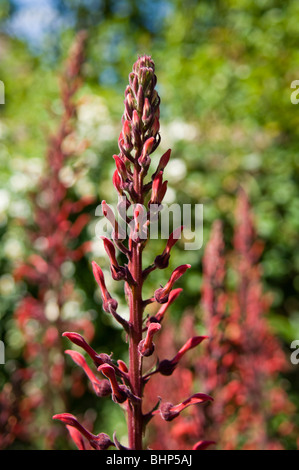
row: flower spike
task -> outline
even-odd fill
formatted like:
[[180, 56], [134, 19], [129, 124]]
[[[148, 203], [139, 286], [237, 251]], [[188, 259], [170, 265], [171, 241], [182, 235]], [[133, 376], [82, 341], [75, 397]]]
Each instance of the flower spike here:
[[[112, 278], [117, 281], [124, 281], [124, 295], [129, 308], [129, 317], [127, 321], [117, 313], [118, 302], [111, 297], [107, 289], [103, 272], [96, 262], [92, 262], [93, 273], [101, 292], [104, 311], [111, 314], [125, 330], [129, 346], [129, 355], [128, 366], [120, 359], [115, 363], [111, 355], [96, 353], [80, 335], [74, 336], [74, 333], [66, 333], [72, 341], [82, 347], [90, 356], [105, 379], [99, 380], [89, 367], [82, 355], [74, 351], [66, 351], [84, 371], [91, 381], [97, 395], [104, 395], [100, 385], [105, 384], [114, 401], [122, 406], [127, 413], [128, 433], [128, 447], [124, 447], [117, 439], [114, 432], [114, 444], [118, 450], [143, 450], [143, 436], [147, 425], [154, 415], [159, 413], [165, 421], [171, 421], [189, 406], [211, 400], [210, 396], [199, 393], [176, 405], [167, 402], [161, 404], [161, 398], [152, 410], [143, 415], [144, 387], [153, 374], [171, 375], [185, 353], [196, 346], [207, 337], [197, 336], [189, 339], [171, 360], [158, 361], [156, 369], [143, 376], [143, 367], [147, 362], [146, 357], [152, 355], [155, 349], [154, 338], [161, 329], [161, 323], [167, 310], [181, 292], [181, 288], [174, 289], [174, 285], [191, 266], [184, 264], [174, 269], [166, 285], [159, 288], [146, 300], [143, 296], [143, 285], [148, 275], [155, 270], [167, 268], [169, 264], [170, 254], [182, 231], [182, 226], [172, 232], [163, 251], [147, 268], [143, 269], [143, 253], [149, 240], [150, 224], [159, 222], [159, 217], [168, 182], [164, 180], [164, 171], [170, 159], [170, 148], [161, 157], [155, 171], [145, 180], [151, 164], [151, 156], [160, 144], [160, 98], [155, 88], [157, 83], [154, 60], [149, 56], [145, 55], [138, 57], [129, 76], [129, 83], [125, 90], [124, 101], [124, 109], [118, 141], [119, 155], [113, 155], [116, 167], [111, 179], [119, 197], [115, 212], [106, 202], [102, 200], [102, 213], [112, 226], [112, 240], [102, 236], [105, 250], [109, 258]], [[94, 436], [79, 424], [74, 416], [66, 414], [54, 416], [75, 429], [71, 433], [78, 448], [83, 449], [85, 445], [79, 434], [88, 440], [90, 446], [100, 449], [107, 448], [112, 444], [109, 436], [102, 434]], [[161, 304], [153, 316], [144, 316], [145, 307], [155, 302]], [[116, 247], [127, 257], [127, 264], [120, 266], [116, 254]]]

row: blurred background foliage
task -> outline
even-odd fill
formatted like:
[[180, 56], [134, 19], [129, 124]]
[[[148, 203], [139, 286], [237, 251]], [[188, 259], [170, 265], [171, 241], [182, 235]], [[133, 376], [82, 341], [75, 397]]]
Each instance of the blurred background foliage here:
[[[194, 308], [199, 316], [202, 253], [210, 232], [211, 223], [219, 217], [224, 221], [226, 242], [230, 247], [237, 188], [242, 185], [248, 193], [254, 210], [258, 235], [265, 245], [262, 261], [265, 287], [274, 296], [269, 319], [290, 355], [290, 342], [299, 338], [299, 253], [298, 249], [299, 209], [299, 110], [291, 102], [291, 81], [298, 79], [299, 47], [299, 3], [295, 0], [183, 0], [2, 0], [0, 6], [1, 31], [0, 40], [0, 78], [5, 84], [5, 105], [0, 105], [0, 278], [1, 308], [0, 337], [6, 344], [6, 365], [1, 367], [0, 388], [19, 362], [23, 343], [14, 328], [12, 314], [16, 304], [29, 287], [24, 284], [15, 285], [12, 274], [13, 265], [30, 251], [26, 234], [18, 222], [19, 218], [31, 219], [32, 215], [28, 192], [34, 188], [42, 171], [48, 133], [55, 127], [60, 111], [58, 75], [76, 31], [87, 28], [89, 37], [83, 87], [79, 93], [78, 134], [91, 144], [75, 164], [80, 170], [78, 179], [70, 166], [65, 176], [75, 199], [87, 194], [95, 195], [99, 203], [104, 198], [113, 204], [115, 196], [111, 181], [114, 164], [112, 155], [118, 152], [117, 141], [121, 126], [120, 120], [123, 110], [123, 98], [129, 72], [138, 54], [150, 54], [155, 61], [161, 105], [161, 142], [156, 159], [168, 148], [172, 148], [172, 160], [166, 173], [169, 184], [166, 202], [204, 203], [204, 245], [197, 253], [184, 251], [179, 243], [173, 254], [170, 266], [191, 262], [192, 268], [181, 284], [186, 289], [171, 312], [177, 320], [185, 309]], [[115, 326], [102, 312], [89, 261], [85, 259], [74, 265], [74, 275], [83, 300], [77, 312], [90, 311], [96, 326], [95, 348], [125, 358], [126, 346]], [[99, 400], [89, 397], [90, 411], [98, 407], [98, 421], [105, 422], [100, 431], [111, 432], [116, 426], [119, 438], [126, 433], [124, 421], [112, 403], [100, 408]], [[86, 239], [94, 240], [94, 250], [89, 257], [108, 269], [101, 242], [95, 238], [95, 216], [86, 233]], [[298, 367], [292, 365], [287, 377], [290, 395], [298, 403]], [[151, 290], [158, 281], [165, 282], [168, 270], [148, 282]], [[72, 411], [83, 411], [87, 404], [76, 400]], [[117, 287], [120, 303], [127, 309], [121, 297], [121, 288]], [[148, 262], [153, 260], [153, 250], [148, 250]]]

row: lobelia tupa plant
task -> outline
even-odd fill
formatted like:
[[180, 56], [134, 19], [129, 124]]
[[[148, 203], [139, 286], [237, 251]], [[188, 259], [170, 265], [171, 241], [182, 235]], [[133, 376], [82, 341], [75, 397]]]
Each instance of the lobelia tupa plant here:
[[[157, 219], [167, 187], [167, 181], [163, 181], [163, 172], [170, 159], [170, 149], [161, 157], [158, 166], [148, 181], [144, 181], [150, 169], [151, 155], [157, 148], [160, 142], [159, 125], [159, 110], [160, 98], [155, 88], [157, 80], [154, 63], [150, 56], [142, 56], [134, 64], [125, 93], [125, 108], [122, 120], [122, 128], [118, 142], [120, 153], [113, 156], [116, 164], [116, 169], [113, 175], [113, 183], [119, 196], [118, 212], [126, 225], [126, 231], [118, 222], [113, 211], [104, 200], [102, 204], [103, 214], [112, 225], [112, 240], [103, 237], [104, 246], [110, 260], [112, 278], [116, 281], [124, 281], [124, 289], [130, 312], [128, 321], [118, 313], [118, 303], [107, 290], [103, 273], [99, 266], [93, 261], [93, 273], [101, 291], [104, 311], [110, 314], [119, 322], [126, 332], [129, 342], [129, 366], [119, 359], [116, 363], [109, 355], [99, 354], [90, 347], [83, 337], [70, 331], [63, 334], [74, 343], [81, 347], [91, 358], [99, 373], [97, 376], [89, 367], [81, 353], [69, 352], [75, 362], [83, 368], [91, 381], [98, 396], [111, 395], [113, 401], [121, 405], [127, 413], [128, 437], [128, 447], [121, 446], [114, 433], [114, 442], [105, 434], [93, 435], [82, 426], [73, 415], [66, 413], [56, 415], [52, 418], [60, 420], [66, 424], [74, 441], [80, 449], [92, 448], [105, 449], [113, 445], [119, 449], [136, 450], [143, 450], [143, 435], [147, 424], [157, 413], [164, 421], [172, 421], [188, 406], [213, 400], [209, 395], [197, 393], [177, 404], [158, 401], [157, 405], [149, 412], [144, 412], [143, 407], [144, 388], [154, 374], [170, 376], [176, 368], [180, 360], [187, 352], [201, 343], [207, 337], [197, 336], [190, 338], [172, 358], [159, 361], [154, 369], [148, 372], [143, 372], [143, 359], [153, 354], [155, 348], [154, 339], [161, 328], [162, 321], [167, 309], [180, 293], [181, 289], [173, 289], [175, 283], [191, 266], [187, 264], [181, 265], [174, 270], [165, 286], [157, 289], [152, 297], [147, 300], [143, 299], [143, 285], [148, 275], [156, 269], [163, 269], [168, 267], [171, 249], [180, 237], [183, 227], [178, 228], [171, 234], [161, 255], [157, 256], [152, 264], [144, 270], [142, 260], [143, 252], [149, 237], [148, 232], [151, 221]], [[158, 304], [156, 315], [150, 317], [144, 314], [145, 308], [154, 302]], [[128, 262], [123, 266], [119, 265], [116, 255], [116, 248], [126, 256]], [[133, 215], [129, 217], [126, 212], [130, 207]], [[128, 242], [124, 237], [128, 231]]]
[[[16, 266], [14, 273], [16, 281], [26, 281], [29, 290], [16, 307], [14, 314], [16, 324], [24, 339], [25, 346], [22, 358], [26, 366], [22, 375], [19, 369], [16, 379], [12, 376], [10, 382], [4, 386], [11, 391], [2, 390], [0, 394], [0, 403], [6, 403], [6, 407], [10, 412], [11, 419], [4, 422], [4, 431], [0, 430], [0, 444], [8, 445], [17, 439], [27, 442], [31, 433], [35, 436], [44, 435], [46, 448], [52, 448], [57, 437], [57, 427], [47, 425], [45, 429], [38, 426], [36, 416], [47, 412], [51, 417], [56, 410], [56, 403], [68, 405], [69, 397], [65, 390], [65, 383], [67, 379], [61, 334], [66, 329], [78, 328], [90, 341], [94, 333], [93, 325], [89, 318], [64, 317], [63, 311], [68, 302], [79, 298], [73, 281], [64, 274], [63, 268], [71, 262], [79, 261], [90, 248], [90, 243], [77, 242], [90, 217], [85, 211], [94, 201], [94, 197], [86, 196], [75, 202], [62, 176], [71, 158], [82, 152], [86, 146], [86, 142], [79, 142], [76, 133], [76, 121], [78, 105], [75, 97], [82, 83], [81, 76], [85, 53], [86, 33], [82, 30], [77, 35], [72, 45], [60, 79], [60, 98], [62, 111], [56, 131], [49, 137], [44, 172], [35, 191], [31, 193], [33, 224], [25, 226], [31, 245], [30, 255]], [[41, 386], [36, 383], [38, 374], [42, 374], [47, 378]], [[74, 396], [80, 384], [80, 379], [73, 385], [72, 392]], [[21, 387], [27, 387], [24, 400], [20, 398]], [[11, 387], [15, 382], [19, 385], [15, 390]], [[22, 385], [19, 381], [23, 375]], [[25, 429], [21, 423], [26, 423]]]
[[[215, 406], [204, 411], [201, 428], [217, 442], [218, 447], [225, 450], [238, 449], [283, 449], [283, 441], [286, 435], [292, 441], [295, 429], [292, 417], [294, 408], [278, 375], [288, 369], [287, 360], [281, 345], [271, 328], [267, 317], [270, 306], [270, 297], [263, 291], [260, 257], [263, 250], [261, 242], [256, 235], [253, 216], [248, 197], [243, 189], [238, 190], [233, 242], [233, 250], [231, 255], [226, 249], [223, 237], [223, 227], [220, 221], [214, 222], [203, 260], [203, 275], [202, 302], [204, 313], [203, 321], [210, 338], [197, 367], [201, 372], [206, 393], [212, 390], [215, 398]], [[233, 290], [228, 283], [228, 269], [232, 269], [237, 276]]]
[[[263, 289], [260, 256], [262, 252], [262, 245], [256, 234], [253, 215], [246, 192], [240, 188], [238, 192], [234, 226], [233, 249], [229, 250], [225, 245], [223, 234], [223, 223], [217, 219], [212, 226], [210, 239], [206, 245], [203, 258], [203, 275], [201, 303], [203, 315], [203, 323], [209, 337], [198, 358], [186, 357], [182, 360], [164, 388], [158, 381], [151, 381], [146, 394], [156, 394], [167, 395], [175, 401], [183, 386], [185, 394], [192, 393], [195, 376], [200, 378], [205, 393], [213, 393], [215, 403], [210, 407], [194, 407], [170, 425], [166, 435], [164, 427], [152, 421], [149, 427], [151, 446], [155, 449], [190, 449], [194, 440], [200, 441], [205, 435], [213, 439], [218, 449], [227, 450], [282, 449], [292, 443], [294, 447], [298, 433], [294, 419], [294, 406], [289, 397], [284, 382], [280, 380], [280, 374], [288, 370], [287, 359], [281, 346], [270, 326], [268, 318], [270, 299]], [[160, 335], [159, 352], [173, 350], [180, 336], [193, 334], [195, 315], [187, 311], [183, 317], [179, 329], [170, 324]], [[233, 272], [236, 276], [233, 284], [228, 278]]]

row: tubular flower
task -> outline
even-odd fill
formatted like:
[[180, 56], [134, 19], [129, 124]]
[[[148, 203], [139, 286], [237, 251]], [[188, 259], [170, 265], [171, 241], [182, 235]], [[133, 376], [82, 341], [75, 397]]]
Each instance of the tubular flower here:
[[116, 310], [118, 305], [117, 301], [113, 299], [112, 298], [107, 289], [106, 286], [103, 273], [101, 269], [97, 264], [97, 263], [93, 261], [92, 264], [94, 276], [100, 288], [102, 296], [103, 302], [103, 308], [105, 312], [110, 313], [111, 313], [111, 309]]
[[118, 384], [116, 377], [114, 368], [108, 364], [104, 364], [100, 366], [99, 365], [98, 370], [106, 377], [107, 377], [110, 383], [112, 391], [112, 399], [117, 403], [122, 403], [127, 400], [128, 397], [126, 392], [124, 388]]
[[96, 366], [103, 364], [103, 361], [96, 352], [85, 340], [80, 334], [73, 332], [65, 332], [61, 335], [65, 337], [66, 337], [75, 344], [84, 349], [94, 362]]
[[213, 398], [208, 395], [202, 393], [198, 393], [193, 395], [181, 403], [175, 406], [170, 403], [164, 403], [161, 405], [159, 410], [155, 410], [152, 414], [156, 414], [160, 413], [162, 418], [166, 421], [171, 421], [177, 417], [184, 409], [191, 405], [203, 403], [207, 401], [213, 401]]
[[182, 288], [178, 288], [172, 290], [169, 295], [167, 303], [163, 304], [160, 308], [156, 315], [149, 318], [148, 323], [152, 322], [156, 322], [161, 323], [167, 310], [169, 307], [177, 298], [183, 290]]
[[146, 338], [139, 343], [138, 350], [139, 348], [139, 353], [143, 356], [149, 356], [153, 354], [155, 346], [152, 340], [154, 335], [160, 330], [161, 326], [159, 323], [150, 323], [147, 329], [147, 333]]
[[57, 414], [53, 416], [53, 418], [61, 421], [68, 426], [71, 426], [77, 429], [88, 441], [92, 448], [99, 450], [107, 450], [110, 446], [114, 446], [114, 443], [110, 439], [108, 435], [104, 433], [102, 433], [95, 435], [91, 433], [79, 423], [76, 417], [71, 414], [67, 413], [63, 413], [61, 414]]
[[174, 357], [172, 360], [164, 360], [159, 363], [157, 370], [160, 373], [167, 376], [172, 374], [177, 365], [182, 357], [186, 352], [200, 344], [203, 340], [207, 338], [207, 336], [195, 336], [197, 337], [190, 338]]
[[178, 228], [170, 235], [165, 248], [162, 254], [156, 257], [155, 260], [155, 266], [159, 268], [159, 269], [163, 269], [168, 267], [170, 255], [170, 252], [172, 248], [180, 237], [182, 231], [184, 227], [182, 226]]
[[167, 302], [169, 297], [169, 294], [174, 284], [186, 271], [188, 269], [192, 266], [188, 264], [184, 265], [182, 265], [175, 269], [172, 274], [166, 286], [156, 290], [154, 295], [155, 299], [158, 303], [162, 304]]
[[92, 371], [87, 364], [82, 354], [81, 354], [76, 351], [70, 350], [66, 350], [65, 353], [69, 355], [77, 365], [78, 365], [82, 368], [89, 379], [95, 392], [97, 396], [102, 397], [107, 396], [111, 394], [111, 386], [107, 380], [99, 380]]

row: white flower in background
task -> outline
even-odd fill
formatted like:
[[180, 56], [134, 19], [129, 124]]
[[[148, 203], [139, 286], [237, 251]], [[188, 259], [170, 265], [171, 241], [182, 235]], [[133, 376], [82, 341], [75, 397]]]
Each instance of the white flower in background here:
[[167, 191], [163, 200], [163, 204], [172, 204], [176, 199], [176, 193], [174, 189], [168, 186]]
[[22, 256], [23, 254], [23, 248], [20, 242], [16, 239], [11, 238], [5, 242], [4, 247], [4, 255], [8, 258], [12, 259], [16, 259]]
[[43, 251], [47, 249], [49, 244], [48, 239], [45, 237], [39, 237], [34, 241], [33, 245], [34, 249], [35, 249], [39, 251]]
[[199, 130], [197, 128], [194, 124], [188, 123], [180, 120], [176, 120], [168, 124], [161, 125], [161, 135], [163, 135], [163, 146], [169, 147], [173, 147], [174, 142], [181, 140], [190, 141], [194, 140], [199, 134]]
[[69, 301], [65, 303], [62, 308], [62, 318], [65, 320], [76, 318], [80, 316], [80, 304], [76, 301]]
[[117, 137], [117, 130], [109, 116], [108, 109], [103, 99], [97, 96], [88, 96], [83, 100], [78, 109], [78, 129], [79, 133], [88, 139], [92, 139], [93, 143], [99, 144], [104, 141], [110, 141]]
[[71, 167], [66, 166], [66, 167], [61, 168], [61, 169], [59, 172], [59, 179], [64, 186], [67, 187], [72, 187], [75, 182], [75, 176], [73, 171]]
[[75, 266], [73, 262], [69, 261], [66, 261], [61, 265], [60, 270], [62, 274], [65, 278], [70, 278], [74, 275], [75, 271]]
[[[104, 244], [103, 244], [102, 240], [98, 239], [99, 238], [94, 238], [92, 242], [92, 252], [93, 256], [98, 257], [104, 257], [106, 256], [106, 252], [104, 248]], [[93, 234], [94, 232], [94, 224], [93, 226]]]
[[25, 200], [17, 200], [19, 201], [15, 201], [10, 205], [9, 210], [9, 214], [11, 217], [28, 218], [30, 215], [30, 211], [31, 213], [30, 207], [27, 201]]
[[0, 189], [0, 212], [5, 212], [9, 205], [10, 199], [10, 195], [8, 191], [4, 189]]
[[75, 184], [75, 188], [77, 195], [81, 197], [86, 196], [95, 195], [96, 191], [94, 184], [87, 179], [86, 177], [82, 177], [77, 180]]
[[12, 293], [14, 289], [15, 283], [13, 277], [9, 274], [5, 274], [0, 277], [0, 291], [1, 295], [8, 295]]
[[182, 180], [186, 177], [187, 171], [186, 164], [182, 160], [173, 158], [175, 159], [170, 160], [169, 164], [165, 169], [165, 178], [170, 180], [172, 184], [173, 184]]
[[55, 298], [51, 298], [46, 304], [45, 309], [45, 315], [48, 320], [53, 322], [57, 320], [59, 316], [60, 313], [58, 304]]
[[13, 192], [24, 191], [31, 187], [31, 181], [30, 176], [23, 173], [17, 173], [13, 175], [12, 175], [9, 181], [9, 184]]

